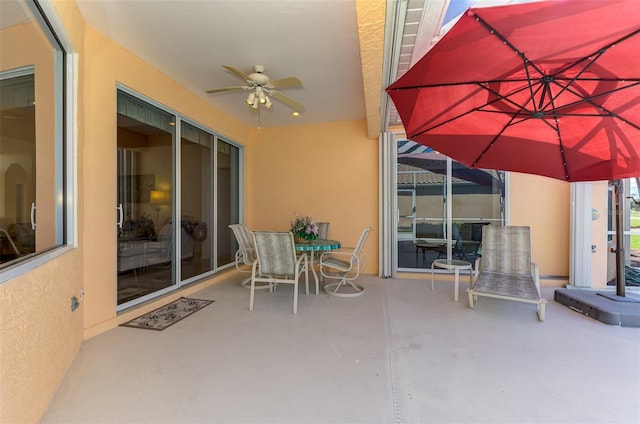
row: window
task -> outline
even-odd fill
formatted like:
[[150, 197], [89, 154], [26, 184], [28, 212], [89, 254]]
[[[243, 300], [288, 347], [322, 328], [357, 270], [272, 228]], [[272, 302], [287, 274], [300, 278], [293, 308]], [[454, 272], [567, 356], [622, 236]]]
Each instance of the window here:
[[[5, 0], [0, 3], [0, 14], [3, 18], [3, 26], [0, 35], [1, 54], [0, 83], [1, 112], [0, 133], [0, 268], [3, 282], [14, 277], [43, 261], [50, 259], [48, 252], [67, 243], [68, 213], [65, 209], [66, 199], [69, 195], [65, 178], [66, 157], [65, 146], [65, 122], [68, 92], [66, 81], [69, 76], [68, 57], [61, 43], [61, 29], [56, 32], [38, 2], [26, 0]], [[51, 5], [47, 5], [48, 15], [52, 15]]]

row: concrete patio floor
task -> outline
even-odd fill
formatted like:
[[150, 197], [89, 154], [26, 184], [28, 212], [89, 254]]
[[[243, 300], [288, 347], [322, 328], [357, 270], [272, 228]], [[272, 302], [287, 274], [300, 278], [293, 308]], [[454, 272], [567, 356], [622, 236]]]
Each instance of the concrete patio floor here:
[[214, 303], [161, 332], [121, 327], [113, 329], [84, 342], [41, 423], [636, 423], [640, 422], [640, 329], [611, 326], [577, 313], [553, 300], [553, 287], [542, 289], [548, 301], [546, 322], [538, 323], [534, 305], [481, 298], [475, 310], [468, 309], [465, 284], [461, 284], [460, 302], [453, 302], [453, 282], [438, 280], [432, 292], [429, 279], [381, 279], [370, 275], [359, 278], [366, 292], [358, 298], [336, 298], [324, 294], [299, 297], [298, 315], [292, 315], [292, 286], [280, 286], [277, 293], [257, 292], [254, 312], [248, 312], [249, 291], [238, 286], [238, 275], [188, 296], [193, 298], [216, 299]]

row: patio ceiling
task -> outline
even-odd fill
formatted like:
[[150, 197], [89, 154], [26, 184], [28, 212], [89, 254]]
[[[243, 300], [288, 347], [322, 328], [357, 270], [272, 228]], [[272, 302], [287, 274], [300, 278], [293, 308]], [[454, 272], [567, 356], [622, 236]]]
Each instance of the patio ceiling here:
[[[250, 74], [254, 65], [263, 65], [267, 75], [274, 79], [296, 75], [303, 83], [303, 88], [283, 89], [283, 93], [306, 106], [301, 117], [293, 118], [288, 107], [276, 101], [271, 109], [261, 111], [260, 121], [261, 127], [367, 119], [369, 137], [377, 138], [379, 131], [387, 126], [385, 117], [390, 107], [384, 88], [423, 54], [440, 26], [450, 0], [373, 1], [369, 0], [344, 1], [337, 0], [299, 1], [225, 0], [188, 2], [172, 0], [144, 2], [139, 1], [77, 0], [80, 11], [87, 24], [123, 46], [247, 126], [257, 126], [257, 113], [245, 104], [246, 92], [240, 91], [206, 95], [205, 90], [243, 84], [241, 80], [221, 66], [230, 65]], [[389, 125], [400, 125], [396, 112], [390, 109]]]

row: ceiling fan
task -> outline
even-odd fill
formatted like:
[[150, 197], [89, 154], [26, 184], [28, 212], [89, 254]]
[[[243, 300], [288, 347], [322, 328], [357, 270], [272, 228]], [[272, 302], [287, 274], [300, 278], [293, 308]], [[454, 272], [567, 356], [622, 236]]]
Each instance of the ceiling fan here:
[[272, 80], [264, 73], [264, 66], [258, 65], [254, 65], [254, 72], [248, 75], [234, 67], [223, 64], [223, 67], [246, 82], [247, 85], [233, 86], [205, 91], [208, 94], [240, 90], [250, 90], [250, 94], [246, 100], [247, 104], [254, 109], [258, 109], [261, 104], [268, 108], [272, 107], [270, 97], [279, 101], [299, 113], [304, 111], [304, 105], [281, 93], [276, 89], [298, 87], [302, 87], [302, 83], [297, 77], [289, 77]]

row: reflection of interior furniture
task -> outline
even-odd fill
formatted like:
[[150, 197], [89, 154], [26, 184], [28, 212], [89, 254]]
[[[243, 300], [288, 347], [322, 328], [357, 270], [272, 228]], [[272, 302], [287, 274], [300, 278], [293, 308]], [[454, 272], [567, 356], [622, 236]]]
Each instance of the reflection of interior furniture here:
[[[241, 267], [244, 265], [251, 267], [256, 258], [254, 243], [251, 233], [245, 224], [232, 224], [228, 226], [233, 232], [239, 247], [235, 254], [235, 266], [239, 273], [250, 273], [252, 272], [251, 268]], [[251, 278], [249, 277], [242, 280], [240, 284], [246, 288], [250, 288], [250, 284]], [[269, 288], [269, 284], [261, 284], [255, 288], [258, 289]]]
[[[369, 233], [374, 227], [367, 227], [363, 231], [359, 240], [355, 248], [344, 248], [337, 251], [325, 252], [321, 255], [320, 262], [320, 270], [323, 277], [329, 279], [337, 280], [338, 281], [325, 284], [324, 289], [327, 294], [340, 297], [352, 297], [361, 295], [364, 292], [364, 288], [354, 282], [365, 268], [366, 264], [366, 257], [363, 248]], [[347, 290], [343, 290], [346, 286]]]
[[151, 190], [149, 195], [150, 199], [149, 200], [151, 205], [154, 205], [154, 209], [156, 210], [156, 224], [159, 224], [159, 214], [162, 206], [169, 204], [169, 192], [162, 190]]
[[470, 262], [459, 260], [437, 259], [432, 262], [431, 269], [431, 280], [432, 285], [431, 289], [434, 290], [434, 267], [436, 267], [448, 270], [454, 270], [454, 301], [458, 302], [459, 292], [459, 271], [464, 270], [469, 270], [470, 274], [470, 289], [472, 284], [472, 265]]
[[321, 252], [339, 249], [341, 246], [340, 242], [333, 240], [321, 239], [319, 238], [315, 240], [310, 240], [298, 243], [296, 243], [295, 248], [297, 252], [308, 252], [309, 254], [308, 263], [315, 281], [315, 291], [316, 295], [319, 294], [319, 280], [314, 265], [317, 261], [315, 257], [315, 252]]
[[[12, 258], [16, 258], [20, 256], [20, 252], [9, 234], [6, 230], [0, 228], [0, 255], [3, 259], [7, 256], [11, 256]], [[9, 253], [6, 255], [4, 247], [5, 241], [9, 248]]]
[[26, 254], [35, 253], [35, 231], [32, 229], [31, 224], [25, 223], [12, 223], [5, 229], [0, 227], [0, 259], [3, 263], [14, 259]]
[[443, 227], [441, 223], [435, 224], [424, 222], [419, 222], [415, 224], [416, 232], [416, 238], [421, 239], [425, 239], [429, 238], [436, 239], [443, 239], [444, 237]]
[[[118, 241], [118, 272], [122, 272], [154, 265], [166, 264], [171, 262], [172, 248], [172, 225], [170, 221], [162, 227], [157, 236], [157, 240], [131, 239], [126, 240], [122, 239]], [[194, 240], [192, 236], [188, 234], [186, 230], [182, 227], [181, 232], [181, 257], [183, 260], [192, 258], [194, 253]]]
[[250, 289], [250, 302], [249, 311], [253, 310], [256, 282], [268, 283], [271, 292], [280, 283], [292, 284], [294, 288], [293, 313], [297, 314], [298, 290], [298, 279], [304, 270], [305, 276], [306, 293], [308, 296], [308, 270], [306, 253], [297, 256], [292, 232], [254, 231], [252, 232], [257, 259], [252, 266], [252, 273]]
[[422, 239], [414, 241], [414, 245], [416, 250], [416, 262], [417, 264], [418, 252], [422, 252], [422, 257], [424, 262], [425, 256], [425, 252], [430, 251], [436, 252], [439, 258], [442, 256], [446, 256], [447, 252], [447, 241], [443, 239]]
[[476, 263], [477, 279], [468, 291], [470, 308], [474, 308], [474, 304], [479, 296], [484, 296], [536, 304], [539, 320], [544, 322], [546, 300], [540, 296], [540, 286], [538, 266], [531, 259], [530, 228], [523, 226], [500, 226], [490, 225], [483, 228], [482, 245], [482, 258], [477, 259]]

